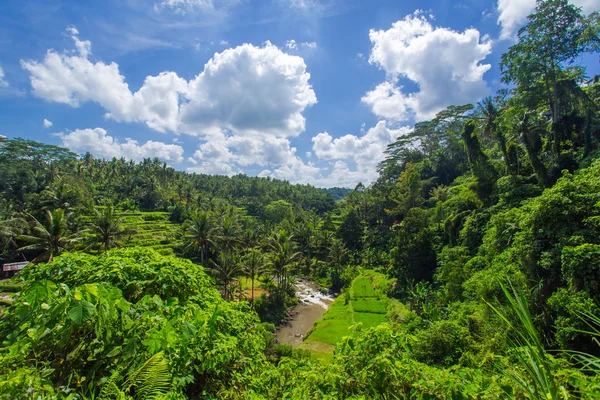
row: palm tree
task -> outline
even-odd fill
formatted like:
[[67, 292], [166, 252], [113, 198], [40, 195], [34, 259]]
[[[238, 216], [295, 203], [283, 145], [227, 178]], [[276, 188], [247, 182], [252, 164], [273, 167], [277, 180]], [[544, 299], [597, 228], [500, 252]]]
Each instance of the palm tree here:
[[3, 249], [6, 249], [10, 246], [15, 246], [16, 248], [15, 238], [19, 236], [23, 232], [25, 227], [27, 223], [24, 219], [15, 217], [0, 221], [0, 243]]
[[330, 264], [334, 266], [338, 275], [340, 274], [345, 262], [348, 255], [348, 251], [341, 240], [337, 239], [334, 239], [331, 244], [329, 248], [329, 253], [327, 258]]
[[514, 173], [510, 160], [507, 141], [505, 136], [498, 126], [497, 119], [500, 115], [500, 110], [491, 96], [484, 99], [478, 105], [479, 112], [481, 113], [484, 124], [483, 129], [483, 134], [486, 136], [496, 138], [503, 156], [507, 172], [510, 174]]
[[185, 235], [184, 239], [186, 243], [185, 249], [192, 249], [199, 252], [200, 254], [201, 263], [204, 264], [206, 254], [210, 251], [211, 247], [215, 247], [217, 240], [217, 231], [212, 218], [208, 212], [198, 212], [193, 214], [190, 220], [185, 221], [184, 226]]
[[95, 217], [90, 226], [90, 230], [93, 235], [92, 239], [94, 244], [100, 243], [99, 251], [104, 250], [105, 252], [112, 248], [123, 246], [117, 241], [129, 233], [127, 230], [122, 229], [122, 223], [123, 219], [117, 213], [113, 206], [106, 206], [101, 212], [94, 208]]
[[252, 295], [251, 293], [252, 304], [254, 300], [254, 296], [255, 278], [257, 278], [264, 269], [264, 256], [259, 249], [254, 248], [249, 251], [245, 258], [243, 268], [245, 275], [251, 279]]
[[296, 251], [296, 245], [292, 235], [288, 235], [284, 232], [281, 232], [273, 236], [266, 242], [267, 247], [270, 251], [269, 258], [269, 266], [274, 274], [279, 286], [286, 285], [289, 272], [289, 265], [297, 261], [301, 258], [301, 253]]
[[223, 250], [228, 251], [232, 249], [240, 240], [239, 236], [240, 234], [240, 226], [237, 217], [231, 213], [227, 213], [221, 217], [220, 232], [220, 238], [221, 246]]
[[232, 251], [220, 253], [216, 262], [211, 260], [212, 266], [213, 264], [212, 272], [218, 284], [222, 285], [224, 298], [229, 299], [229, 289], [230, 285], [240, 274], [242, 270], [241, 266], [236, 262]]
[[37, 251], [42, 252], [32, 261], [34, 264], [42, 261], [52, 262], [53, 257], [65, 251], [69, 250], [73, 244], [82, 239], [81, 234], [84, 232], [77, 232], [67, 236], [67, 217], [63, 209], [59, 209], [52, 211], [46, 210], [46, 220], [44, 225], [31, 215], [32, 231], [34, 235], [21, 235], [16, 238], [31, 243], [18, 249], [19, 252], [30, 251]]

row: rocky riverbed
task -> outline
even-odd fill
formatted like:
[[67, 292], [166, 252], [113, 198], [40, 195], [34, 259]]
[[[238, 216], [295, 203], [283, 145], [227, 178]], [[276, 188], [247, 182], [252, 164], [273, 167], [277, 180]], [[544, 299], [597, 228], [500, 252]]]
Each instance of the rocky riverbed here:
[[327, 310], [335, 298], [327, 293], [321, 291], [318, 286], [312, 281], [304, 279], [298, 279], [296, 283], [296, 295], [299, 301], [298, 305], [290, 310], [287, 318], [282, 325], [277, 328], [276, 337], [279, 343], [296, 346], [300, 345], [314, 324]]

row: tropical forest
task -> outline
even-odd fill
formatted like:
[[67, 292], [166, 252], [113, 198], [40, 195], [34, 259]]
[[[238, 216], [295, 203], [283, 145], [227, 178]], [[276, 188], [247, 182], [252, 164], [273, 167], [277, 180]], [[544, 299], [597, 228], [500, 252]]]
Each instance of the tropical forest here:
[[0, 139], [0, 235], [2, 271], [0, 277], [0, 399], [600, 399], [600, 80], [589, 76], [585, 63], [597, 64], [600, 51], [600, 15], [563, 0], [539, 0], [499, 62], [500, 90], [471, 104], [451, 104], [394, 138], [378, 161], [376, 180], [351, 187], [331, 187], [249, 174], [211, 174], [175, 168], [159, 157], [103, 157], [72, 150], [54, 141], [5, 136]]

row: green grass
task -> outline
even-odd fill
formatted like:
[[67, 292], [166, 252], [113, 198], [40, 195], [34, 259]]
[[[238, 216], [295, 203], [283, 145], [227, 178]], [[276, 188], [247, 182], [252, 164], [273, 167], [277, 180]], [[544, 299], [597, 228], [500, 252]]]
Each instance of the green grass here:
[[363, 276], [358, 276], [354, 281], [351, 288], [351, 294], [352, 298], [359, 298], [378, 297], [378, 292], [374, 289], [370, 278]]
[[364, 313], [360, 312], [354, 312], [354, 318], [356, 323], [362, 323], [364, 328], [368, 328], [375, 327], [387, 321], [385, 314]]
[[374, 282], [384, 287], [387, 279], [384, 275], [367, 270], [367, 275], [361, 275], [354, 280], [351, 287], [349, 298], [345, 295], [338, 297], [321, 319], [316, 322], [311, 332], [302, 346], [314, 351], [315, 346], [321, 344], [326, 347], [317, 350], [317, 351], [329, 353], [335, 348], [331, 345], [336, 345], [343, 337], [351, 335], [352, 331], [351, 327], [356, 323], [362, 323], [364, 328], [375, 327], [387, 321], [386, 312], [390, 300], [374, 287]]
[[311, 333], [305, 341], [307, 343], [316, 342], [320, 342], [331, 345], [335, 345], [345, 336], [347, 336], [351, 333], [349, 329], [353, 324], [353, 313], [349, 304], [345, 305], [342, 298], [339, 296], [322, 318], [316, 322]]
[[386, 314], [386, 312], [388, 301], [387, 299], [359, 299], [351, 301], [352, 307], [355, 313], [365, 313]]

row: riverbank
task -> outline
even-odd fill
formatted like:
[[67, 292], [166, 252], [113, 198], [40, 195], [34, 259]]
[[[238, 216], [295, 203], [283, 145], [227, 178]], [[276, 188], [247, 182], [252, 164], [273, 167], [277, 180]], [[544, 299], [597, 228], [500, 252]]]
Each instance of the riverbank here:
[[293, 307], [288, 313], [289, 317], [282, 325], [277, 328], [276, 337], [279, 344], [289, 344], [295, 347], [299, 347], [317, 320], [321, 318], [329, 308], [335, 299], [332, 295], [323, 292], [315, 282], [305, 279], [298, 279], [295, 285], [296, 289], [296, 295], [299, 301], [297, 306]]

